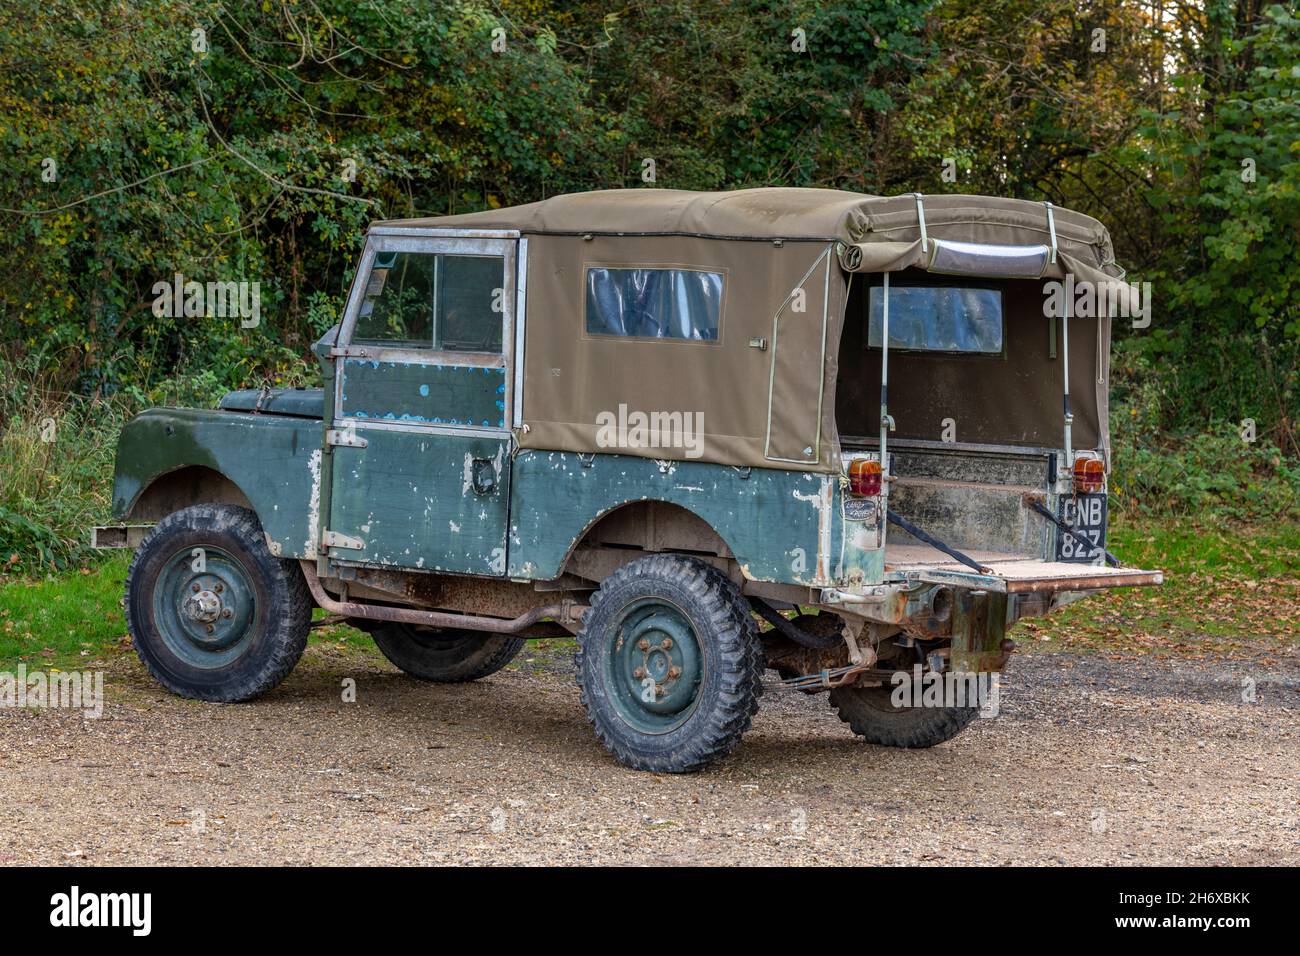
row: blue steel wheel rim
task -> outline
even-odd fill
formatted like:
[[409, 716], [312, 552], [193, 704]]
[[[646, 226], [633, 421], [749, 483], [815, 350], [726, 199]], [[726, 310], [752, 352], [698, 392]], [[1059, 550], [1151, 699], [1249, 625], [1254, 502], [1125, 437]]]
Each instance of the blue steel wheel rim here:
[[705, 670], [700, 642], [688, 617], [676, 604], [659, 598], [646, 598], [631, 603], [620, 611], [610, 629], [609, 644], [605, 657], [604, 676], [609, 698], [620, 718], [633, 729], [646, 734], [666, 734], [682, 726], [695, 711]]
[[[184, 663], [203, 670], [219, 669], [236, 660], [246, 652], [256, 636], [258, 616], [256, 592], [242, 563], [224, 550], [214, 547], [193, 548], [187, 547], [175, 553], [165, 562], [154, 587], [151, 608], [156, 629], [167, 649]], [[197, 568], [195, 550], [203, 551], [202, 564]]]

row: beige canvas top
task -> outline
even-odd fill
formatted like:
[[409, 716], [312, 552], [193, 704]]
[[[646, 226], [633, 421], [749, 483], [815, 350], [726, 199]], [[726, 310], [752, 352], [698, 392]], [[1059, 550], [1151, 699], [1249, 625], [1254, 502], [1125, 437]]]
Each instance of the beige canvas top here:
[[[619, 189], [560, 195], [530, 204], [465, 214], [389, 221], [382, 225], [451, 228], [513, 229], [528, 234], [594, 234], [673, 235], [759, 240], [836, 240], [845, 243], [909, 241], [919, 237], [916, 200], [912, 195], [885, 197], [821, 188], [767, 187], [721, 192], [701, 192], [665, 189]], [[1007, 244], [1048, 242], [1049, 233], [1046, 209], [1043, 203], [974, 195], [931, 195], [922, 197], [928, 232], [937, 238]], [[1114, 261], [1107, 230], [1093, 218], [1061, 207], [1052, 208], [1058, 240], [1067, 253], [1082, 258], [1087, 249], [1095, 250], [1090, 263], [1099, 269]]]
[[775, 187], [719, 192], [701, 192], [666, 189], [619, 189], [561, 195], [525, 205], [452, 216], [394, 221], [386, 225], [514, 229], [531, 234], [607, 233], [704, 236], [746, 239], [813, 239], [855, 241], [845, 227], [848, 220], [861, 221], [860, 208], [877, 197], [829, 189]]
[[[619, 411], [700, 413], [703, 423], [702, 460], [733, 465], [831, 472], [839, 468], [835, 385], [851, 275], [929, 268], [915, 196], [880, 197], [836, 190], [781, 187], [712, 192], [653, 189], [612, 190], [563, 195], [525, 205], [465, 214], [383, 222], [382, 226], [515, 230], [529, 238], [527, 307], [521, 447], [584, 452], [612, 451], [667, 460], [685, 457], [671, 448], [609, 448], [599, 441], [599, 416]], [[1115, 265], [1108, 230], [1091, 217], [1055, 206], [1037, 202], [966, 195], [923, 196], [925, 239], [992, 245], [1048, 246], [1055, 231], [1057, 257], [1039, 277], [1113, 280], [1123, 275]], [[585, 319], [587, 271], [593, 268], [695, 268], [724, 276], [718, 339], [711, 342], [588, 335]], [[1109, 319], [1087, 319], [1098, 347], [1071, 351], [1071, 381], [1096, 385], [1082, 394], [1072, 386], [1077, 427], [1105, 444]], [[1045, 377], [1061, 378], [1060, 362], [1019, 370], [1040, 380], [1032, 404], [1041, 407], [1040, 434], [1054, 432], [1061, 416], [1060, 402], [1037, 400], [1054, 389]], [[1011, 406], [1029, 404], [1026, 393], [1005, 396]], [[984, 379], [979, 387], [997, 391], [999, 377]], [[896, 419], [908, 410], [894, 406]]]

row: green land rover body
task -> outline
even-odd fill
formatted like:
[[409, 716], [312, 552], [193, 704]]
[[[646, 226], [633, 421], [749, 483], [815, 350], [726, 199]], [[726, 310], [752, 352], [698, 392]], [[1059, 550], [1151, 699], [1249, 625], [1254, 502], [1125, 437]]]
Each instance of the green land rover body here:
[[471, 681], [505, 666], [529, 638], [577, 634], [581, 697], [600, 739], [626, 765], [658, 771], [695, 770], [729, 752], [749, 725], [770, 667], [790, 690], [823, 691], [855, 732], [878, 744], [925, 747], [950, 738], [975, 716], [978, 706], [899, 706], [891, 685], [898, 674], [995, 675], [1010, 655], [1007, 627], [1104, 587], [1159, 584], [1161, 573], [1123, 567], [1105, 550], [1109, 315], [1044, 314], [1044, 288], [1056, 281], [1125, 288], [1105, 229], [1091, 218], [1046, 204], [968, 196], [874, 197], [832, 190], [768, 188], [722, 193], [624, 189], [559, 197], [520, 207], [441, 218], [379, 222], [370, 227], [341, 323], [316, 344], [324, 388], [231, 392], [215, 410], [154, 408], [131, 420], [120, 437], [113, 494], [114, 524], [95, 529], [96, 545], [137, 547], [125, 595], [129, 629], [142, 660], [169, 690], [206, 701], [246, 700], [274, 687], [296, 664], [317, 606], [371, 633], [387, 657], [411, 676], [433, 681]]

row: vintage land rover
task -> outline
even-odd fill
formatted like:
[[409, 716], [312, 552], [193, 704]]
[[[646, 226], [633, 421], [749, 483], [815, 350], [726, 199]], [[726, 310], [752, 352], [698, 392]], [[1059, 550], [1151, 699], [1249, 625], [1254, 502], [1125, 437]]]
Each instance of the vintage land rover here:
[[216, 410], [153, 408], [128, 423], [118, 446], [112, 524], [94, 530], [98, 547], [137, 547], [124, 599], [129, 629], [142, 662], [172, 692], [207, 701], [246, 701], [278, 685], [301, 657], [315, 606], [370, 633], [388, 660], [416, 679], [466, 682], [498, 671], [532, 638], [577, 634], [580, 697], [600, 739], [624, 765], [655, 771], [693, 771], [731, 751], [750, 724], [769, 667], [793, 690], [823, 691], [853, 731], [875, 744], [923, 748], [951, 738], [975, 717], [976, 706], [898, 706], [890, 680], [895, 673], [988, 674], [1002, 669], [1012, 648], [1007, 627], [1101, 588], [1159, 584], [1161, 573], [1124, 567], [1106, 550], [1108, 318], [1044, 310], [1044, 284], [1061, 280], [1123, 287], [1106, 229], [1091, 218], [1043, 203], [959, 195], [880, 197], [823, 189], [762, 188], [715, 194], [652, 189], [566, 195], [523, 206], [449, 217], [379, 222], [370, 227], [341, 323], [316, 344], [324, 388], [231, 392]]

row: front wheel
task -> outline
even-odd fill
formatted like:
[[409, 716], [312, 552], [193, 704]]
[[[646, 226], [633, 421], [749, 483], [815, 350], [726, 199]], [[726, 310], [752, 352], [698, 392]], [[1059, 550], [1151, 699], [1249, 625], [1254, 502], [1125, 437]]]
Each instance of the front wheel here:
[[730, 753], [750, 725], [761, 693], [763, 657], [755, 623], [737, 587], [717, 569], [693, 558], [664, 554], [643, 558], [624, 566], [603, 581], [583, 619], [576, 662], [582, 702], [599, 738], [616, 758], [629, 768], [659, 772], [695, 771]]
[[277, 686], [295, 666], [305, 647], [313, 603], [297, 563], [272, 556], [258, 519], [251, 510], [230, 505], [200, 504], [176, 512], [161, 520], [139, 547], [126, 578], [126, 622], [137, 654], [153, 676], [169, 690], [184, 697], [208, 701], [231, 702], [249, 700]]

